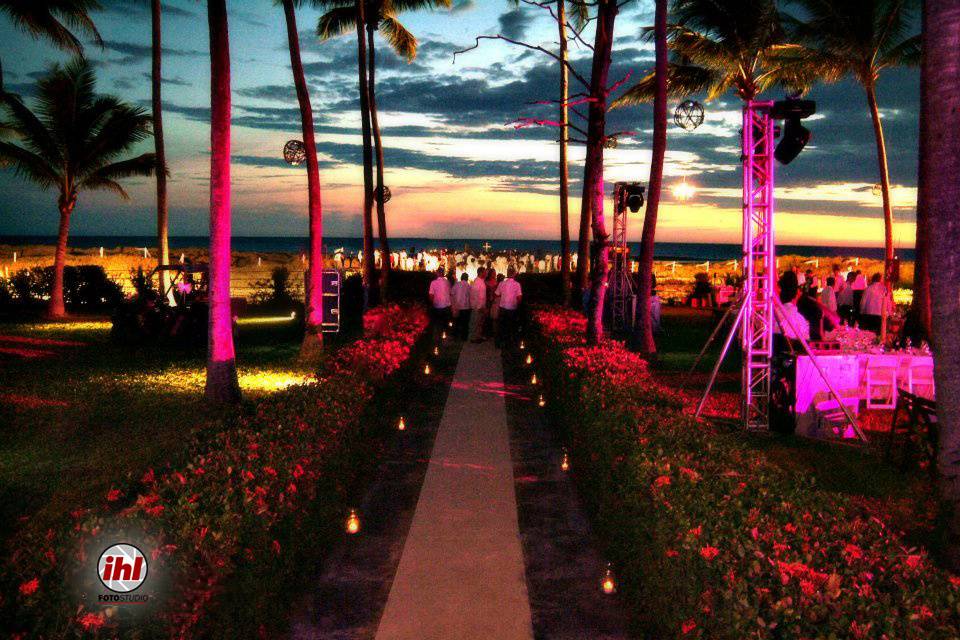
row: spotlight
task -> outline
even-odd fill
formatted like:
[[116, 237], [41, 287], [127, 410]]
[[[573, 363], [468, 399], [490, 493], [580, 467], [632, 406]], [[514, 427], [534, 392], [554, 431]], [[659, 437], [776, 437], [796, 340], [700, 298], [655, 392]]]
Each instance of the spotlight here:
[[639, 183], [635, 182], [629, 182], [627, 183], [618, 183], [623, 185], [621, 193], [623, 198], [622, 205], [634, 213], [638, 212], [644, 205], [644, 199], [645, 187]]
[[801, 124], [801, 120], [809, 117], [815, 113], [816, 107], [815, 102], [810, 100], [801, 100], [795, 97], [789, 97], [785, 100], [775, 102], [771, 112], [771, 118], [785, 120], [782, 138], [775, 149], [774, 156], [782, 164], [786, 165], [795, 159], [804, 148], [811, 138], [811, 132]]

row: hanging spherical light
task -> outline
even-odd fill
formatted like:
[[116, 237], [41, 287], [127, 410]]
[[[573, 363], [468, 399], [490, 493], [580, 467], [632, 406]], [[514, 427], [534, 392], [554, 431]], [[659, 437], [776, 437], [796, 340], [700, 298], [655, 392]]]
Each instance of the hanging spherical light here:
[[872, 190], [872, 194], [876, 197], [880, 197], [882, 194], [882, 185], [878, 183], [873, 185]]
[[303, 142], [299, 140], [290, 140], [285, 145], [283, 149], [283, 156], [285, 161], [292, 166], [297, 166], [303, 163], [306, 159], [306, 148]]
[[691, 131], [700, 126], [704, 120], [704, 111], [703, 107], [699, 102], [692, 100], [685, 100], [676, 107], [674, 114], [674, 121], [677, 126], [685, 130]]
[[375, 196], [376, 200], [385, 204], [391, 200], [392, 194], [390, 189], [387, 185], [383, 185], [376, 188], [375, 192]]

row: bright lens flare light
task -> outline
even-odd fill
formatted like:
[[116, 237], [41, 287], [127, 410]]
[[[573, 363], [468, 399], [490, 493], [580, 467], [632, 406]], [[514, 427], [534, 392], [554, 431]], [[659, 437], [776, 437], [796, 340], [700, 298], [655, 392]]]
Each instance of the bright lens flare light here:
[[355, 510], [351, 508], [350, 514], [347, 518], [345, 528], [347, 533], [352, 535], [358, 533], [360, 529], [360, 521], [358, 516]]
[[697, 192], [697, 188], [693, 185], [688, 183], [684, 180], [672, 187], [672, 192], [675, 199], [681, 202], [689, 200], [695, 196]]
[[604, 594], [610, 595], [616, 593], [616, 582], [610, 565], [608, 564], [601, 587]]

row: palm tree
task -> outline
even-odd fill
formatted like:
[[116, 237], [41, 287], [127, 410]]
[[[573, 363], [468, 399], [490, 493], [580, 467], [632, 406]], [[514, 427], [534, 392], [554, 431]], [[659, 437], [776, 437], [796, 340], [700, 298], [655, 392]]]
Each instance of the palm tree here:
[[[376, 188], [373, 192], [377, 208], [377, 221], [381, 255], [380, 288], [381, 299], [387, 296], [390, 266], [390, 253], [386, 222], [384, 190], [384, 158], [375, 92], [376, 56], [374, 33], [379, 31], [398, 55], [410, 62], [416, 57], [418, 45], [416, 37], [399, 21], [397, 14], [403, 11], [451, 7], [451, 0], [372, 0], [363, 6], [353, 0], [312, 0], [316, 4], [329, 10], [319, 18], [318, 34], [322, 41], [361, 28], [366, 28], [366, 41], [362, 45], [366, 54], [366, 80], [361, 82], [361, 104], [363, 100], [363, 86], [366, 85], [366, 98], [376, 163]], [[364, 26], [358, 25], [357, 17], [362, 12], [361, 22]]]
[[667, 19], [667, 0], [656, 0], [654, 33], [656, 62], [654, 72], [656, 81], [653, 114], [653, 147], [644, 221], [642, 232], [638, 274], [639, 282], [635, 335], [640, 351], [648, 355], [655, 355], [657, 350], [653, 334], [652, 318], [650, 312], [656, 227], [662, 187], [664, 162], [667, 143], [667, 102], [668, 80]]
[[299, 36], [295, 11], [295, 0], [280, 0], [284, 11], [292, 70], [300, 111], [303, 137], [306, 153], [310, 237], [308, 283], [306, 294], [306, 330], [300, 354], [307, 360], [313, 360], [322, 345], [322, 272], [323, 268], [321, 188], [312, 108], [300, 53]]
[[[102, 45], [101, 37], [88, 13], [101, 8], [97, 0], [0, 0], [0, 12], [5, 13], [18, 28], [37, 38], [46, 38], [62, 49], [79, 55], [83, 54], [83, 45], [71, 29], [79, 31], [93, 38], [98, 45]], [[0, 91], [3, 87], [2, 62], [0, 64]]]
[[922, 141], [920, 162], [923, 180], [920, 186], [918, 207], [925, 212], [924, 226], [929, 243], [931, 271], [933, 344], [936, 361], [937, 406], [939, 425], [939, 469], [941, 476], [940, 490], [943, 498], [952, 508], [946, 556], [954, 571], [960, 569], [960, 338], [960, 300], [957, 295], [960, 285], [960, 264], [955, 241], [960, 233], [960, 183], [956, 178], [960, 173], [960, 134], [955, 121], [960, 105], [960, 13], [954, 0], [926, 0], [923, 9], [920, 137]]
[[233, 340], [230, 292], [231, 241], [231, 86], [228, 18], [225, 0], [207, 0], [211, 70], [211, 141], [209, 287], [208, 348], [206, 390], [206, 398], [214, 404], [237, 403], [240, 399]]
[[[752, 100], [763, 91], [779, 85], [806, 89], [817, 77], [818, 69], [798, 63], [803, 50], [797, 45], [785, 44], [775, 0], [674, 0], [670, 10], [675, 22], [667, 26], [668, 46], [673, 55], [668, 67], [668, 95], [673, 98], [705, 93], [707, 100], [714, 100], [732, 89], [742, 101]], [[653, 100], [656, 93], [657, 77], [654, 71], [643, 78], [612, 104], [613, 108], [642, 104]], [[646, 28], [649, 37], [653, 29]]]
[[618, 0], [598, 0], [595, 36], [591, 73], [582, 205], [582, 214], [589, 210], [594, 247], [591, 253], [591, 286], [588, 310], [587, 344], [594, 345], [599, 342], [603, 333], [602, 319], [606, 286], [609, 268], [609, 246], [603, 210], [604, 205], [603, 152], [607, 139], [605, 132], [607, 103], [609, 93], [608, 78], [614, 35], [615, 20], [619, 9]]
[[[816, 67], [823, 79], [830, 81], [851, 75], [864, 88], [875, 135], [883, 205], [885, 249], [885, 282], [889, 288], [894, 253], [893, 240], [893, 218], [886, 147], [877, 96], [877, 83], [881, 72], [887, 68], [920, 64], [920, 35], [910, 35], [920, 6], [920, 0], [793, 0], [803, 11], [805, 20], [785, 16], [784, 21], [795, 41], [809, 47], [797, 62]], [[884, 308], [881, 334], [886, 335], [886, 306]]]
[[[162, 113], [162, 11], [161, 0], [151, 0], [152, 46], [151, 91], [155, 153], [158, 167], [156, 174], [158, 262], [160, 266], [169, 264], [168, 210], [167, 189], [167, 171], [158, 169], [166, 166]], [[161, 271], [160, 280], [161, 291], [166, 291], [169, 281], [169, 277], [166, 271]]]
[[128, 177], [152, 175], [157, 167], [154, 154], [146, 154], [122, 160], [118, 159], [150, 135], [150, 117], [143, 109], [126, 104], [116, 97], [96, 94], [93, 68], [80, 57], [64, 66], [56, 65], [37, 83], [36, 109], [30, 110], [17, 96], [0, 92], [0, 103], [6, 116], [0, 128], [10, 130], [19, 143], [0, 141], [0, 160], [43, 188], [55, 188], [58, 192], [59, 227], [54, 264], [54, 277], [48, 311], [49, 317], [58, 318], [65, 315], [63, 283], [70, 219], [80, 192], [86, 190], [110, 190], [124, 199], [130, 198], [118, 181]]

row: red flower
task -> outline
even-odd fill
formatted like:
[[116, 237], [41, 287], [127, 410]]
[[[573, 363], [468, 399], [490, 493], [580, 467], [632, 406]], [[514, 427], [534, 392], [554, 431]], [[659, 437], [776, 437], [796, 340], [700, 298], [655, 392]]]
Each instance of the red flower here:
[[699, 553], [705, 560], [710, 561], [714, 559], [719, 553], [719, 549], [710, 545], [701, 547]]
[[663, 475], [656, 478], [654, 482], [654, 486], [656, 487], [669, 486], [671, 483], [671, 477]]
[[78, 619], [79, 624], [86, 630], [98, 629], [104, 625], [105, 620], [103, 614], [99, 613], [91, 613], [86, 613]]
[[683, 635], [687, 634], [694, 630], [697, 626], [695, 620], [690, 619], [683, 622], [681, 626], [681, 630]]
[[276, 540], [272, 540], [272, 548], [273, 552], [277, 555], [279, 555], [281, 551], [281, 547], [280, 543]]
[[119, 489], [111, 489], [107, 494], [106, 498], [108, 502], [112, 502], [117, 500], [121, 498], [123, 494]]
[[921, 560], [921, 556], [914, 554], [912, 555], [908, 555], [905, 561], [906, 566], [912, 569], [916, 569], [919, 567]]
[[807, 596], [811, 596], [815, 594], [817, 590], [816, 585], [812, 582], [808, 580], [800, 580], [800, 587], [803, 594]]
[[153, 483], [155, 479], [154, 472], [151, 467], [141, 478], [141, 482], [146, 484]]
[[33, 594], [38, 590], [39, 586], [39, 582], [38, 578], [34, 578], [30, 580], [23, 583], [19, 586], [19, 591], [21, 595], [25, 596], [29, 596]]

